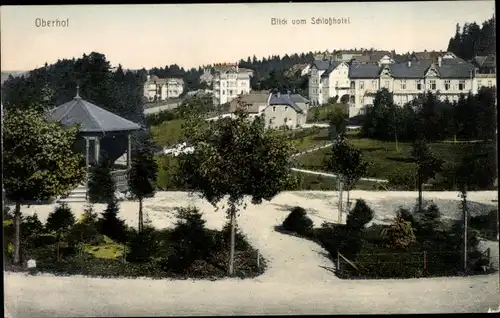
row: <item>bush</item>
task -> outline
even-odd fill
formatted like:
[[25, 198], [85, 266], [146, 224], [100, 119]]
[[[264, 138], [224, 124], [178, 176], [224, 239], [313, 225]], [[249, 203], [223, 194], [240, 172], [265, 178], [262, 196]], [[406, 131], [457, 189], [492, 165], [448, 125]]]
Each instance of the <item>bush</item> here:
[[214, 237], [205, 228], [205, 223], [200, 212], [197, 208], [188, 207], [190, 208], [177, 208], [177, 222], [175, 227], [170, 236], [173, 252], [168, 259], [169, 268], [176, 273], [185, 273], [188, 268], [192, 265], [195, 260], [203, 260], [207, 258], [214, 247]]
[[[219, 244], [220, 249], [224, 250], [229, 248], [230, 244], [231, 226], [230, 222], [226, 222], [222, 230], [215, 235], [216, 239], [216, 243]], [[240, 251], [245, 251], [251, 247], [245, 235], [241, 231], [237, 224], [235, 227], [235, 250]]]
[[313, 222], [307, 215], [306, 211], [301, 207], [296, 206], [292, 209], [290, 213], [284, 221], [282, 225], [284, 229], [288, 231], [297, 233], [297, 234], [306, 236], [311, 234], [311, 231], [313, 227]]
[[416, 240], [416, 239], [411, 222], [404, 220], [400, 213], [394, 220], [391, 225], [383, 230], [382, 235], [387, 241], [389, 246], [397, 250], [408, 250], [411, 246]]
[[75, 223], [75, 217], [68, 205], [65, 203], [60, 204], [62, 205], [57, 206], [54, 212], [50, 213], [47, 219], [46, 226], [47, 230], [57, 232], [65, 231], [71, 228]]
[[171, 231], [165, 230], [158, 231], [150, 227], [145, 227], [143, 231], [139, 233], [135, 231], [130, 235], [129, 244], [128, 243], [129, 251], [127, 254], [127, 261], [139, 263], [154, 261], [161, 267], [165, 265], [166, 260], [171, 253], [170, 239]]
[[475, 229], [479, 231], [480, 235], [489, 240], [497, 240], [498, 231], [497, 222], [497, 218], [498, 210], [492, 210], [486, 215], [481, 215], [470, 218], [470, 226]]
[[21, 232], [23, 236], [28, 237], [33, 235], [37, 235], [43, 233], [44, 229], [44, 227], [42, 223], [39, 219], [37, 214], [36, 213], [32, 216], [28, 216], [22, 220], [21, 227]]
[[115, 199], [109, 203], [106, 209], [102, 214], [102, 217], [99, 221], [99, 229], [101, 234], [105, 235], [114, 240], [122, 243], [126, 242], [127, 238], [127, 227], [123, 220], [119, 219], [118, 214], [119, 210], [118, 203]]
[[346, 223], [347, 228], [354, 230], [359, 230], [363, 228], [370, 222], [373, 220], [374, 213], [372, 209], [368, 206], [364, 200], [358, 199], [360, 200], [356, 200], [356, 203], [354, 207], [347, 216]]
[[106, 157], [102, 157], [100, 162], [97, 166], [92, 168], [91, 171], [88, 184], [88, 198], [91, 203], [109, 203], [115, 198], [116, 186], [115, 182], [111, 174], [111, 165], [109, 161]]

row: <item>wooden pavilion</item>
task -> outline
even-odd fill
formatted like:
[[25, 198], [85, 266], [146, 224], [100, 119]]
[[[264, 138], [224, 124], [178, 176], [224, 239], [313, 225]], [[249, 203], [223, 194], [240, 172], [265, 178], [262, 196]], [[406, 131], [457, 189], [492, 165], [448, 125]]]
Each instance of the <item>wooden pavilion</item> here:
[[[119, 116], [82, 99], [79, 95], [78, 86], [76, 95], [72, 100], [57, 107], [50, 112], [49, 117], [52, 120], [57, 121], [66, 126], [79, 125], [78, 136], [75, 146], [77, 150], [85, 154], [85, 161], [87, 169], [93, 165], [97, 164], [104, 155], [114, 163], [126, 153], [126, 167], [114, 164], [114, 169], [113, 174], [117, 183], [117, 189], [123, 191], [127, 184], [126, 176], [131, 164], [131, 134], [141, 129], [140, 125]], [[88, 185], [85, 183], [85, 192]]]

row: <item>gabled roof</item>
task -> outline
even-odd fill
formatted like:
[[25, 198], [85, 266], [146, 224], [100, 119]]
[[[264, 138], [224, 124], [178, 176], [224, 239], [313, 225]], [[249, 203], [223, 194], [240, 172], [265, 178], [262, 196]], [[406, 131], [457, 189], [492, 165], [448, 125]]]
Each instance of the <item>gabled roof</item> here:
[[[249, 94], [243, 95], [238, 98], [234, 99], [230, 102], [229, 112], [235, 112], [239, 107], [246, 106], [244, 109], [249, 113], [259, 113], [259, 107], [263, 104], [267, 106], [267, 102], [269, 95], [269, 91], [254, 91]], [[243, 105], [238, 104], [241, 102]]]
[[329, 68], [323, 73], [321, 77], [328, 77], [328, 75], [340, 65], [345, 62], [337, 61], [331, 61], [330, 64]]
[[329, 67], [331, 62], [328, 60], [316, 60], [312, 62], [312, 66], [316, 67], [319, 70], [328, 70]]
[[464, 79], [472, 77], [471, 72], [475, 71], [474, 70], [474, 66], [471, 64], [468, 63], [464, 64], [443, 64], [439, 67], [437, 67], [439, 74], [440, 78], [462, 78]]
[[358, 78], [360, 79], [364, 78], [369, 79], [374, 78], [378, 78], [379, 76], [380, 67], [376, 64], [372, 63], [368, 63], [364, 64], [360, 63], [355, 63], [355, 62], [350, 65], [349, 70], [349, 78], [353, 78], [354, 79]]
[[269, 99], [269, 104], [270, 106], [277, 105], [284, 105], [289, 106], [292, 108], [297, 112], [302, 113], [303, 109], [296, 104], [292, 99], [291, 95], [285, 94], [281, 94], [277, 93], [275, 94], [271, 94], [271, 95]]
[[394, 78], [405, 78], [410, 79], [414, 78], [416, 79], [423, 78], [427, 70], [431, 64], [429, 61], [421, 61], [417, 62], [405, 63], [394, 64], [390, 65], [391, 73]]
[[103, 132], [101, 133], [116, 131], [132, 131], [142, 129], [139, 125], [133, 122], [123, 118], [115, 114], [86, 101], [77, 96], [72, 100], [55, 108], [50, 112], [49, 117], [52, 121], [57, 121], [66, 126], [78, 124], [80, 125], [79, 132]]

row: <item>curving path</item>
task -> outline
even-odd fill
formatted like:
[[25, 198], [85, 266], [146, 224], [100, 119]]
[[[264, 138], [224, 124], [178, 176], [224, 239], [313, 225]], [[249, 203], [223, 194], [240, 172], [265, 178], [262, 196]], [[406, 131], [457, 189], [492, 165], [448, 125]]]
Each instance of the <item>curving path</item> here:
[[[392, 280], [363, 280], [357, 281], [341, 280], [320, 266], [333, 267], [332, 262], [320, 253], [325, 251], [314, 243], [300, 238], [276, 232], [274, 226], [280, 224], [289, 212], [290, 206], [301, 205], [308, 209], [315, 223], [319, 225], [322, 220], [334, 221], [338, 214], [332, 206], [336, 193], [320, 192], [281, 193], [271, 201], [257, 206], [251, 205], [238, 217], [238, 223], [251, 242], [269, 261], [269, 268], [263, 275], [251, 280], [228, 279], [217, 281], [185, 281], [138, 279], [105, 279], [78, 277], [30, 276], [14, 273], [4, 273], [5, 285], [5, 308], [12, 317], [138, 316], [173, 315], [324, 314], [434, 313], [443, 312], [487, 312], [489, 308], [498, 308], [499, 292], [498, 274], [483, 276], [428, 279]], [[155, 198], [145, 201], [145, 211], [152, 220], [154, 226], [163, 227], [171, 226], [174, 220], [172, 209], [176, 206], [195, 205], [201, 209], [210, 228], [220, 228], [225, 221], [223, 211], [217, 212], [205, 201], [181, 192], [159, 192]], [[136, 220], [137, 202], [122, 202], [120, 215], [132, 226]], [[374, 196], [375, 203], [388, 196], [396, 198], [397, 193], [374, 193], [366, 191], [353, 191], [353, 198], [362, 197], [371, 202], [369, 196]], [[470, 193], [471, 200], [489, 202], [496, 193]], [[52, 208], [33, 207], [43, 220]], [[83, 210], [83, 204], [73, 202], [71, 206], [75, 212]], [[456, 193], [434, 194], [441, 197], [456, 197]]]

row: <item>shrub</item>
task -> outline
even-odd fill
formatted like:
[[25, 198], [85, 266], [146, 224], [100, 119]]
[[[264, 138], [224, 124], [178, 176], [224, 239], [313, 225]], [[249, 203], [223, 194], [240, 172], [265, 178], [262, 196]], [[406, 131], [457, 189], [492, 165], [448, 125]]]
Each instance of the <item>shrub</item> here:
[[140, 232], [134, 231], [129, 240], [129, 251], [126, 258], [129, 262], [143, 263], [155, 260], [158, 265], [163, 266], [163, 263], [170, 254], [171, 247], [169, 238], [170, 234], [168, 230], [158, 231], [150, 227], [146, 227]]
[[296, 233], [300, 235], [309, 235], [313, 227], [313, 222], [307, 215], [306, 210], [301, 207], [296, 206], [292, 209], [290, 213], [284, 221], [282, 225], [285, 230]]
[[21, 231], [22, 235], [26, 237], [43, 233], [44, 229], [42, 222], [39, 219], [37, 214], [36, 213], [32, 216], [28, 216], [24, 218], [21, 224]]
[[125, 224], [125, 222], [118, 217], [119, 208], [118, 203], [115, 199], [108, 204], [106, 210], [102, 213], [102, 217], [99, 221], [99, 229], [101, 234], [105, 235], [114, 240], [120, 242], [125, 242], [127, 238], [127, 227]]
[[346, 225], [349, 229], [354, 230], [358, 230], [362, 229], [366, 225], [373, 220], [374, 213], [372, 209], [368, 206], [364, 200], [358, 199], [354, 207], [350, 212], [347, 217], [346, 221]]
[[202, 260], [208, 257], [214, 245], [214, 238], [205, 228], [205, 223], [200, 212], [197, 208], [190, 207], [186, 208], [177, 208], [177, 220], [176, 225], [170, 237], [173, 250], [173, 254], [168, 257], [168, 264], [171, 270], [176, 273], [185, 273], [195, 260]]
[[106, 157], [102, 157], [100, 162], [97, 166], [92, 168], [91, 171], [88, 184], [88, 198], [91, 203], [109, 203], [114, 199], [116, 190], [116, 185], [114, 180], [111, 174], [111, 165], [109, 161]]
[[489, 240], [496, 240], [498, 232], [497, 222], [497, 218], [498, 210], [492, 210], [486, 215], [481, 215], [470, 218], [470, 226], [475, 229], [479, 231], [480, 235], [484, 237]]
[[50, 213], [47, 219], [46, 226], [47, 230], [54, 231], [59, 233], [67, 230], [74, 225], [75, 221], [75, 217], [69, 207], [66, 203], [62, 203], [61, 205], [57, 206], [54, 212]]
[[[220, 245], [216, 248], [224, 250], [228, 248], [230, 244], [231, 226], [230, 222], [226, 222], [222, 230], [216, 234], [216, 242]], [[236, 223], [235, 232], [235, 250], [239, 251], [243, 251], [249, 249], [250, 245], [247, 240], [245, 235], [241, 231]]]
[[416, 239], [412, 226], [411, 222], [405, 221], [401, 215], [397, 215], [397, 216], [389, 227], [385, 228], [382, 233], [382, 236], [387, 240], [390, 247], [400, 250], [405, 250], [409, 249]]

